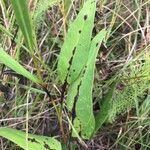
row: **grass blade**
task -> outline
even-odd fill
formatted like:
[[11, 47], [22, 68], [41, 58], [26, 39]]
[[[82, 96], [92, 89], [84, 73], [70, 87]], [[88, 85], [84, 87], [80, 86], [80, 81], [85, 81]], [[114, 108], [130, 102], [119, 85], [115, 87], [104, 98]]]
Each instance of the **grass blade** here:
[[24, 36], [27, 46], [32, 54], [33, 54], [33, 53], [35, 46], [36, 42], [35, 41], [35, 35], [33, 29], [32, 22], [31, 24], [31, 19], [29, 13], [29, 11], [27, 3], [29, 1], [25, 0], [11, 0], [12, 5], [14, 10], [15, 16], [21, 30]]
[[20, 74], [27, 78], [35, 83], [39, 84], [43, 84], [42, 83], [35, 75], [33, 75], [28, 71], [21, 65], [16, 61], [9, 55], [1, 48], [0, 49], [0, 63], [3, 63], [4, 64], [19, 74]]

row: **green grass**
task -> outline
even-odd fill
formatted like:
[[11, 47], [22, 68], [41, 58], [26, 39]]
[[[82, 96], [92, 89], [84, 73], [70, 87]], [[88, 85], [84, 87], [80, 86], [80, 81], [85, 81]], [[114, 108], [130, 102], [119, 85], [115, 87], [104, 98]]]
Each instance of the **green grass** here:
[[[145, 150], [150, 149], [150, 93], [150, 39], [149, 8], [150, 4], [149, 0], [142, 1], [116, 0], [112, 1], [108, 0], [97, 1], [97, 5], [91, 0], [81, 0], [76, 1], [64, 0], [60, 1], [54, 0], [50, 2], [46, 0], [25, 1], [13, 0], [8, 1], [0, 0], [0, 128], [0, 149], [20, 149], [19, 146], [25, 149], [43, 149], [53, 146], [52, 141], [45, 143], [45, 136], [50, 139], [54, 139], [54, 142], [61, 144], [64, 149], [86, 149], [110, 149], [127, 150], [138, 149]], [[100, 48], [96, 46], [99, 41]], [[61, 148], [54, 145], [57, 150]], [[35, 140], [29, 140], [29, 136]], [[4, 91], [4, 87], [9, 90]]]

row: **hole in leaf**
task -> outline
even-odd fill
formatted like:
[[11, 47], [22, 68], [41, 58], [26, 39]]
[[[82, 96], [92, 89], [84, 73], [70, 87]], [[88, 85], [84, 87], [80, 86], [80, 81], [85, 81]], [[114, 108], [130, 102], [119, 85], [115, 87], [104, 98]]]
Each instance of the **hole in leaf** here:
[[87, 18], [87, 15], [84, 15], [84, 19], [86, 22]]
[[45, 143], [47, 142], [44, 142], [44, 146], [46, 149], [47, 150], [51, 150], [50, 146], [47, 144]]
[[31, 139], [33, 138], [28, 138], [28, 141], [35, 143], [40, 143], [36, 140], [34, 139], [36, 138]]

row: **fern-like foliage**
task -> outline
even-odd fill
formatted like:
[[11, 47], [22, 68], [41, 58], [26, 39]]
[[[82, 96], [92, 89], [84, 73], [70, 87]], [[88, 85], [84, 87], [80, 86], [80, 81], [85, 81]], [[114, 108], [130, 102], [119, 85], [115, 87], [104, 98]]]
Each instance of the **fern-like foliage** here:
[[123, 113], [121, 112], [126, 112], [126, 110], [131, 109], [129, 108], [133, 107], [136, 102], [136, 101], [140, 100], [140, 96], [144, 95], [144, 91], [150, 87], [150, 84], [147, 82], [142, 83], [144, 82], [139, 82], [134, 85], [131, 85], [127, 87], [121, 92], [116, 91], [113, 97], [112, 104], [112, 108], [109, 113], [108, 122], [110, 122], [114, 121], [114, 120], [118, 114]]
[[109, 122], [115, 121], [114, 120], [118, 114], [122, 113], [123, 112], [127, 112], [125, 111], [129, 109], [134, 106], [135, 106], [135, 103], [139, 101], [141, 98], [139, 97], [143, 96], [145, 91], [150, 88], [150, 69], [149, 71], [150, 65], [150, 61], [148, 58], [143, 65], [143, 63], [139, 64], [141, 65], [138, 64], [137, 63], [135, 68], [135, 63], [133, 68], [133, 64], [129, 67], [130, 73], [130, 74], [126, 76], [127, 81], [126, 79], [124, 82], [126, 81], [127, 82], [124, 89], [120, 91], [121, 90], [115, 90], [113, 97], [111, 101], [112, 105], [111, 104], [111, 109], [109, 110], [108, 121]]
[[61, 0], [38, 0], [35, 11], [33, 17], [33, 19], [36, 31], [38, 28], [39, 30], [39, 28], [41, 24], [44, 19], [45, 13], [48, 9], [49, 8], [53, 6], [55, 4]]
[[[144, 60], [144, 63], [140, 61], [136, 61], [136, 62], [129, 64], [131, 65], [125, 68], [121, 75], [122, 78], [119, 77], [119, 81], [115, 79], [115, 80], [112, 85], [110, 85], [108, 92], [104, 98], [103, 98], [100, 110], [96, 115], [96, 125], [95, 132], [104, 124], [102, 123], [108, 122], [112, 123], [117, 117], [118, 114], [120, 114], [124, 113], [131, 108], [136, 106], [135, 104], [142, 100], [145, 100], [141, 97], [145, 95], [146, 90], [150, 88], [150, 60], [148, 56], [148, 55], [143, 58], [140, 58]], [[119, 90], [118, 88], [116, 88], [118, 83], [119, 86], [120, 82], [123, 83], [123, 89]]]

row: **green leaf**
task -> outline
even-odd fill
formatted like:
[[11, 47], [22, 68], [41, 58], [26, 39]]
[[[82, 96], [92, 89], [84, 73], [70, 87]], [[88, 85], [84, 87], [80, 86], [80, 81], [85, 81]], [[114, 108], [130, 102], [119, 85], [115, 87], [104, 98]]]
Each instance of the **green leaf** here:
[[87, 0], [78, 15], [74, 22], [71, 24], [67, 34], [63, 45], [60, 54], [58, 64], [58, 74], [61, 81], [64, 82], [66, 79], [67, 78], [68, 83], [71, 83], [76, 80], [79, 75], [81, 72], [87, 61], [91, 40], [92, 31], [94, 24], [94, 19], [96, 8], [96, 1], [94, 0]]
[[[121, 75], [122, 76], [126, 79], [125, 82], [126, 86], [121, 90], [116, 89], [113, 95], [111, 106], [111, 108], [109, 112], [109, 116], [108, 117], [107, 122], [111, 123], [116, 119], [119, 114], [124, 113], [128, 110], [136, 106], [138, 102], [142, 103], [141, 102], [145, 96], [146, 92], [146, 90], [150, 89], [150, 84], [149, 80], [150, 74], [150, 64], [149, 55], [143, 54], [146, 56], [140, 55], [143, 57], [141, 57], [144, 61], [144, 63], [139, 61], [139, 59], [136, 59], [138, 60], [132, 62], [127, 68], [124, 68], [124, 70]], [[139, 65], [138, 68], [136, 65], [138, 61]], [[129, 81], [126, 83], [127, 79]], [[130, 75], [129, 73], [130, 70]], [[125, 79], [120, 79], [123, 80]]]
[[33, 75], [28, 71], [21, 65], [16, 61], [9, 55], [1, 48], [0, 49], [0, 63], [3, 63], [4, 64], [19, 74], [20, 74], [27, 78], [35, 83], [40, 84], [42, 84], [42, 81], [39, 79], [34, 75]]
[[85, 67], [80, 76], [75, 82], [70, 85], [68, 93], [67, 101], [67, 105], [69, 110], [74, 111], [73, 113], [75, 113], [76, 117], [74, 123], [78, 122], [77, 123], [77, 126], [75, 123], [74, 125], [77, 130], [79, 129], [79, 122], [80, 120], [81, 134], [83, 138], [90, 138], [95, 128], [95, 121], [93, 113], [92, 91], [93, 87], [94, 76], [95, 64], [96, 58], [100, 45], [106, 34], [106, 32], [107, 31], [103, 30], [92, 40], [89, 54], [87, 63], [86, 63]]
[[30, 134], [28, 134], [28, 141], [26, 141], [26, 133], [15, 129], [9, 128], [0, 128], [0, 136], [1, 136], [11, 141], [19, 146], [24, 149], [27, 149], [27, 143], [28, 145], [28, 149], [31, 150], [47, 150], [45, 149], [49, 150], [53, 149], [54, 150], [61, 150], [61, 146], [60, 142], [59, 142], [55, 139], [50, 137], [34, 135]]
[[147, 97], [143, 102], [140, 107], [139, 115], [142, 117], [147, 117], [150, 113], [150, 95], [147, 96]]
[[94, 130], [95, 134], [98, 130], [99, 129], [100, 129], [103, 124], [104, 122], [105, 124], [105, 120], [106, 122], [109, 116], [109, 114], [113, 104], [112, 100], [114, 92], [116, 87], [117, 81], [115, 81], [117, 80], [113, 81], [109, 87], [110, 87], [108, 92], [105, 96], [102, 101], [101, 107], [99, 108], [101, 108], [99, 112], [96, 114], [95, 119], [96, 120], [95, 131]]
[[27, 46], [32, 53], [32, 55], [35, 47], [36, 42], [35, 41], [35, 34], [33, 30], [33, 25], [32, 27], [31, 19], [29, 13], [28, 6], [27, 4], [28, 0], [11, 0], [12, 5], [14, 10], [15, 16], [21, 30], [24, 36]]

